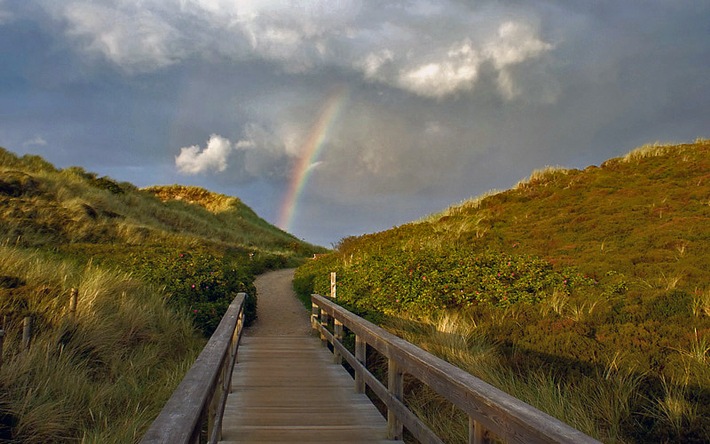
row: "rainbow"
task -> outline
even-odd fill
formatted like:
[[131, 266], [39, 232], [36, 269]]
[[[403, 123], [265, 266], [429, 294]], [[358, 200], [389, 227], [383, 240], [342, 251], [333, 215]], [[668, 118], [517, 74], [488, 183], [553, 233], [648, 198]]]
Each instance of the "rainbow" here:
[[317, 119], [311, 128], [306, 139], [299, 150], [300, 154], [293, 168], [289, 186], [281, 207], [278, 226], [285, 231], [290, 231], [299, 198], [303, 190], [323, 148], [330, 132], [349, 96], [349, 88], [342, 86], [333, 90], [327, 97], [318, 115]]

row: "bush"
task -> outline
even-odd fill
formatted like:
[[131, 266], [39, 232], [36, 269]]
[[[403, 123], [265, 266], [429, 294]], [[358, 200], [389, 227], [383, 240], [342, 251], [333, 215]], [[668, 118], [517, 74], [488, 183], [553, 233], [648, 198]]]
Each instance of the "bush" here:
[[197, 250], [192, 252], [182, 252], [178, 250], [173, 249], [157, 254], [136, 253], [131, 256], [131, 266], [145, 276], [146, 280], [163, 289], [169, 296], [169, 301], [171, 305], [190, 314], [196, 327], [207, 336], [211, 335], [231, 302], [238, 292], [246, 292], [248, 297], [245, 303], [245, 320], [248, 326], [256, 317], [256, 290], [252, 283], [253, 277], [248, 259], [239, 259], [233, 256], [219, 258], [209, 253]]

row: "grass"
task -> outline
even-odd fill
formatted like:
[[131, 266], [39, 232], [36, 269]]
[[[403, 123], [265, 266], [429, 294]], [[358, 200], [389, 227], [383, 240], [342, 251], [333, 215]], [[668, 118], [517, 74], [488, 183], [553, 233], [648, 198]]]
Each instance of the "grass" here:
[[142, 191], [130, 184], [116, 182], [106, 177], [99, 177], [78, 167], [59, 170], [33, 156], [18, 157], [0, 148], [0, 199], [9, 203], [0, 214], [0, 227], [5, 235], [5, 241], [18, 242], [25, 246], [40, 246], [52, 242], [59, 244], [83, 242], [98, 243], [115, 242], [133, 244], [178, 243], [183, 245], [195, 242], [218, 247], [239, 245], [256, 250], [298, 256], [307, 256], [325, 249], [309, 245], [267, 223], [237, 198], [222, 195], [199, 188], [175, 185], [150, 187]]
[[662, 394], [652, 400], [651, 407], [647, 409], [647, 415], [666, 425], [677, 435], [681, 433], [683, 429], [696, 422], [698, 418], [697, 405], [688, 401], [688, 387], [687, 380], [680, 383], [674, 383], [669, 381], [665, 378], [661, 378]]
[[[295, 289], [304, 294], [328, 292], [328, 273], [337, 271], [339, 304], [382, 323], [401, 317], [392, 327], [399, 334], [523, 400], [606, 442], [710, 442], [710, 372], [708, 365], [710, 254], [709, 199], [710, 141], [701, 138], [693, 143], [674, 145], [648, 145], [623, 156], [583, 170], [548, 168], [536, 172], [512, 189], [485, 195], [418, 221], [378, 233], [342, 240], [331, 254], [305, 264], [296, 271]], [[482, 355], [468, 350], [469, 328], [486, 341], [491, 357], [484, 364], [468, 365]], [[416, 405], [426, 409], [449, 411], [430, 392], [417, 392]], [[464, 326], [454, 335], [449, 325], [440, 324], [443, 315]], [[464, 425], [441, 423], [439, 429], [461, 430]], [[448, 414], [441, 414], [434, 422], [447, 420]]]
[[[478, 327], [478, 323], [472, 316], [457, 312], [436, 315], [428, 319], [407, 320], [395, 319], [385, 324], [392, 332], [434, 354], [528, 403], [545, 411], [584, 432], [608, 442], [623, 442], [623, 424], [631, 420], [643, 375], [620, 368], [620, 355], [612, 357], [604, 370], [590, 377], [581, 378], [576, 381], [565, 381], [548, 369], [541, 368], [527, 372], [523, 377], [507, 364], [499, 345], [486, 338]], [[417, 386], [407, 397], [408, 406], [421, 418], [447, 443], [468, 442], [468, 418], [444, 399], [426, 387]]]
[[[247, 321], [253, 320], [256, 312], [255, 275], [265, 270], [296, 265], [322, 248], [304, 243], [263, 220], [238, 199], [194, 187], [166, 186], [143, 189], [73, 167], [60, 170], [38, 156], [19, 156], [0, 148], [0, 320], [7, 319], [2, 364], [0, 368], [0, 441], [36, 443], [71, 442], [120, 443], [137, 442], [191, 364], [236, 292], [247, 291]], [[35, 333], [29, 352], [21, 350], [22, 318], [32, 316]], [[76, 321], [67, 316], [70, 288], [80, 290]]]
[[693, 293], [692, 306], [692, 310], [693, 314], [697, 317], [706, 317], [710, 316], [710, 290], [700, 291], [697, 287]]
[[[0, 436], [19, 442], [35, 443], [64, 442], [86, 438], [87, 442], [134, 442], [160, 409], [205, 342], [195, 333], [190, 318], [169, 309], [164, 296], [126, 274], [89, 265], [83, 267], [67, 262], [58, 267], [56, 260], [46, 258], [40, 253], [30, 253], [11, 247], [0, 247], [0, 275], [11, 275], [28, 284], [1, 289], [0, 309], [7, 317], [3, 364], [0, 368], [0, 389], [3, 395], [0, 405]], [[22, 316], [32, 313], [35, 333], [29, 352], [20, 350]], [[70, 319], [67, 312], [68, 289], [71, 285], [81, 289], [76, 320]], [[122, 435], [114, 436], [118, 429]]]

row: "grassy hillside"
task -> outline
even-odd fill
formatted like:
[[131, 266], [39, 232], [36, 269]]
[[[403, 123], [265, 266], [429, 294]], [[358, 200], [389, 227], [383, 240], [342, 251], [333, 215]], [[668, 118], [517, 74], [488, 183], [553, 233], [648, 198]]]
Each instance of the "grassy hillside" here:
[[[453, 207], [425, 219], [380, 233], [342, 240], [335, 252], [305, 265], [297, 271], [296, 288], [303, 294], [329, 292], [328, 272], [338, 272], [338, 301], [383, 323], [400, 334], [494, 384], [607, 442], [709, 442], [710, 433], [710, 141], [700, 140], [692, 144], [642, 147], [624, 156], [584, 170], [549, 168], [535, 172], [511, 190], [488, 194]], [[434, 402], [426, 394], [413, 393], [410, 403], [425, 405]]]
[[264, 221], [238, 199], [214, 193], [194, 187], [174, 186], [152, 187], [142, 190], [128, 183], [119, 183], [107, 177], [101, 177], [77, 167], [58, 170], [38, 156], [18, 157], [0, 148], [0, 196], [3, 200], [0, 221], [5, 239], [27, 246], [78, 243], [93, 243], [97, 244], [118, 243], [141, 245], [168, 242], [173, 244], [206, 243], [212, 246], [230, 246], [251, 247], [262, 251], [292, 255], [296, 252], [314, 248]]
[[[75, 167], [59, 170], [38, 156], [17, 156], [0, 148], [0, 328], [6, 331], [0, 371], [0, 441], [19, 442], [136, 442], [163, 404], [220, 319], [236, 292], [247, 291], [247, 319], [255, 317], [256, 297], [253, 281], [255, 273], [296, 263], [322, 249], [304, 243], [262, 220], [238, 199], [196, 188], [173, 185], [143, 190]], [[35, 334], [30, 351], [21, 350], [22, 319], [31, 315]], [[73, 287], [80, 291], [76, 319], [68, 315], [69, 292]]]

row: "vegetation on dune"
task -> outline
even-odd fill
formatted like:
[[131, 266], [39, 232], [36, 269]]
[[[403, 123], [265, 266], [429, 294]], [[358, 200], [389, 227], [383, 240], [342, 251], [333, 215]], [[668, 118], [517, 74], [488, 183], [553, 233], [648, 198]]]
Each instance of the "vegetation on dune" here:
[[[102, 443], [136, 442], [180, 381], [205, 342], [195, 331], [188, 315], [168, 309], [164, 294], [157, 292], [128, 274], [91, 265], [83, 266], [10, 247], [0, 247], [0, 312], [6, 317], [3, 360], [0, 370], [0, 442], [52, 443], [80, 441]], [[31, 314], [34, 333], [29, 351], [23, 350], [21, 344], [22, 319]], [[75, 318], [69, 315], [69, 291], [71, 287], [82, 288]]]
[[[120, 183], [76, 167], [59, 170], [38, 156], [17, 156], [0, 148], [0, 319], [6, 331], [0, 376], [0, 440], [15, 442], [135, 442], [151, 422], [218, 323], [237, 291], [247, 291], [247, 322], [256, 315], [255, 273], [295, 264], [323, 248], [308, 245], [264, 221], [238, 199], [193, 187], [169, 186], [141, 190], [128, 183]], [[32, 316], [36, 334], [29, 352], [21, 351], [20, 338], [23, 317]], [[70, 287], [79, 289], [78, 316], [72, 321], [67, 315]]]
[[[338, 272], [338, 302], [379, 322], [408, 339], [535, 406], [606, 442], [706, 442], [710, 440], [710, 291], [710, 140], [681, 145], [650, 145], [586, 170], [568, 170], [557, 167], [538, 171], [512, 189], [473, 199], [417, 222], [379, 233], [341, 240], [334, 253], [309, 262], [297, 270], [295, 286], [300, 295], [329, 292], [329, 271]], [[416, 388], [408, 400], [442, 430], [465, 430], [465, 417], [459, 426], [448, 423], [451, 410], [429, 392]], [[447, 439], [458, 442], [454, 431]]]

